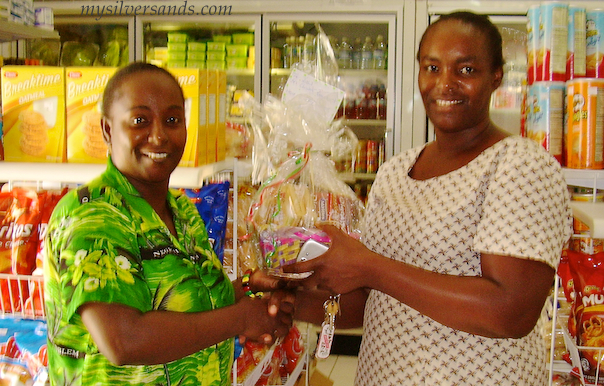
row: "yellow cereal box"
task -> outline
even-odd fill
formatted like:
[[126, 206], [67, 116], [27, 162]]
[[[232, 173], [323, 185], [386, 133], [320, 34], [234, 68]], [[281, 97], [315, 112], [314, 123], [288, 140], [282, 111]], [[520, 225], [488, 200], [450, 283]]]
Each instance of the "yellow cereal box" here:
[[208, 105], [209, 101], [208, 94], [208, 70], [204, 69], [200, 70], [199, 93], [199, 139], [198, 156], [200, 165], [211, 163], [212, 161], [208, 160], [207, 140], [208, 134]]
[[217, 142], [218, 108], [219, 110], [218, 101], [218, 84], [219, 76], [218, 78], [219, 70], [207, 70], [208, 78], [208, 94], [207, 117], [207, 140], [206, 144], [207, 152], [207, 157], [208, 163], [216, 162], [217, 158], [216, 144]]
[[65, 98], [64, 71], [63, 67], [35, 66], [3, 66], [1, 72], [0, 77], [2, 85], [3, 136], [6, 161], [19, 162], [33, 162], [60, 163], [66, 161], [65, 139]]
[[183, 156], [178, 166], [190, 167], [201, 166], [203, 162], [200, 163], [199, 154], [199, 148], [205, 143], [205, 139], [201, 140], [199, 133], [199, 74], [200, 70], [196, 68], [169, 68], [168, 70], [175, 76], [183, 91], [185, 102], [185, 110], [187, 133], [187, 140]]
[[66, 67], [65, 72], [67, 140], [67, 163], [106, 163], [107, 157], [107, 147], [103, 137], [101, 125], [101, 111], [102, 95], [108, 81], [115, 71], [116, 67]]
[[218, 71], [218, 87], [217, 120], [217, 136], [216, 147], [217, 157], [216, 161], [220, 161], [226, 159], [226, 101], [227, 79], [225, 71]]

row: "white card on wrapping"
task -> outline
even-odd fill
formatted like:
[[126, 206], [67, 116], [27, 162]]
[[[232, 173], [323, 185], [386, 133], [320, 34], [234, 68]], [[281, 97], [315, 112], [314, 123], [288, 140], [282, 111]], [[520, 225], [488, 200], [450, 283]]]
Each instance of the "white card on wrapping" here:
[[336, 87], [319, 80], [301, 70], [293, 69], [286, 83], [282, 93], [282, 102], [288, 105], [291, 103], [296, 105], [296, 98], [303, 98], [307, 101], [311, 99], [314, 103], [313, 112], [325, 122], [331, 122], [333, 119], [344, 97], [345, 92]]

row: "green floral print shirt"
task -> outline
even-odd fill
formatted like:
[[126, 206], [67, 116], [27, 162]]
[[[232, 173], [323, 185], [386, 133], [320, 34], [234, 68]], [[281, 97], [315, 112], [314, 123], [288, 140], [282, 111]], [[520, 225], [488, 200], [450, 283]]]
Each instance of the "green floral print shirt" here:
[[234, 304], [234, 290], [210, 244], [204, 224], [195, 207], [186, 196], [171, 190], [167, 199], [173, 214], [178, 236], [174, 237], [159, 216], [109, 160], [106, 171], [92, 182], [68, 193], [56, 207], [50, 220], [45, 250], [45, 299], [48, 328], [48, 353], [50, 382], [54, 386], [106, 385], [201, 386], [230, 385], [233, 356], [233, 338], [178, 360], [161, 365], [115, 366], [101, 354], [78, 314], [78, 308], [86, 302], [102, 302], [123, 304], [145, 312], [153, 310], [188, 312], [206, 311]]

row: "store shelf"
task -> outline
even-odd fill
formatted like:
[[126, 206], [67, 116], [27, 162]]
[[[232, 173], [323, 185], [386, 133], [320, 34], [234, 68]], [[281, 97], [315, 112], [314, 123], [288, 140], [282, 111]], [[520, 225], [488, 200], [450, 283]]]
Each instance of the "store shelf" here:
[[604, 203], [600, 202], [589, 202], [571, 201], [571, 207], [574, 217], [580, 220], [590, 228], [590, 236], [595, 239], [604, 239]]
[[387, 123], [386, 120], [366, 119], [345, 119], [344, 118], [343, 123], [348, 126], [372, 126], [385, 127]]
[[375, 180], [376, 174], [374, 173], [339, 173], [338, 175], [341, 180], [347, 183], [353, 183], [360, 180], [366, 180], [370, 181]]
[[[11, 162], [0, 162], [0, 180], [5, 182], [42, 181], [47, 184], [58, 183], [62, 183], [66, 184], [73, 183], [79, 184], [87, 182], [103, 172], [106, 167], [104, 164], [80, 164], [58, 163], [33, 163]], [[170, 180], [170, 186], [181, 188], [198, 188], [202, 186], [204, 181], [217, 173], [227, 170], [231, 170], [234, 166], [234, 160], [231, 158], [211, 164], [198, 167], [178, 167], [173, 173]]]
[[568, 185], [585, 187], [589, 188], [604, 189], [604, 170], [571, 169], [565, 168], [563, 170], [565, 177], [566, 181]]
[[49, 39], [59, 39], [59, 35], [56, 31], [32, 26], [28, 26], [21, 24], [9, 22], [2, 22], [0, 25], [0, 42], [5, 42], [23, 39], [48, 38]]

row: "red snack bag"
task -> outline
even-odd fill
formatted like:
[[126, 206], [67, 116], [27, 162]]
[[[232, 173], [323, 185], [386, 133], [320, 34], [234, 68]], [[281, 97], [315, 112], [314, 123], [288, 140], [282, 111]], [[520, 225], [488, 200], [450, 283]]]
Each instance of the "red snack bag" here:
[[36, 191], [18, 188], [13, 188], [12, 192], [14, 199], [8, 214], [12, 223], [12, 245], [11, 243], [12, 254], [11, 258], [12, 264], [12, 273], [16, 274], [31, 275], [35, 267], [37, 250], [38, 232], [38, 226], [40, 219], [40, 209], [38, 195]]
[[291, 374], [294, 370], [299, 360], [303, 353], [304, 349], [304, 345], [301, 334], [299, 330], [296, 326], [293, 326], [288, 333], [284, 339], [282, 345], [284, 352], [285, 356], [284, 361], [285, 369], [288, 374]]
[[[589, 254], [568, 250], [568, 256], [576, 294], [576, 300], [574, 308], [575, 318], [569, 318], [569, 328], [571, 323], [570, 319], [574, 319], [576, 324], [576, 341], [578, 346], [599, 348], [604, 346], [604, 269], [604, 252]], [[604, 367], [604, 350], [594, 349], [579, 349], [579, 354], [584, 377], [588, 383], [595, 384], [598, 371], [598, 367]], [[601, 374], [598, 379], [598, 385], [604, 385], [604, 378]]]
[[61, 198], [67, 193], [68, 189], [67, 186], [60, 191], [46, 191], [39, 193], [40, 218], [38, 224], [38, 238], [36, 256], [36, 268], [34, 272], [36, 274], [42, 274], [43, 263], [44, 259], [43, 254], [45, 236], [47, 231], [48, 221], [55, 207]]

